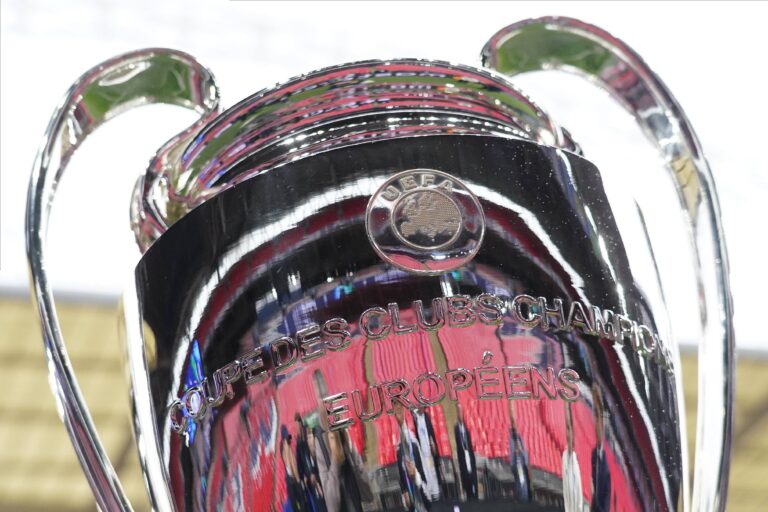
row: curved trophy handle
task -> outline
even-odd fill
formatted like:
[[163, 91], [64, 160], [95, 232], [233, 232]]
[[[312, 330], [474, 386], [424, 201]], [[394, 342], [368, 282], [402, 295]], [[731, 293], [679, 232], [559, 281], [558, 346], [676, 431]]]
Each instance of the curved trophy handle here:
[[697, 430], [692, 509], [697, 510], [724, 510], [727, 493], [732, 434], [734, 373], [734, 340], [727, 254], [724, 241], [718, 200], [711, 171], [702, 153], [699, 141], [681, 108], [668, 89], [631, 48], [600, 28], [570, 18], [547, 17], [516, 23], [497, 32], [483, 48], [483, 64], [510, 76], [529, 71], [555, 69], [574, 72], [595, 82], [607, 90], [633, 115], [648, 137], [659, 149], [676, 184], [680, 200], [692, 227], [703, 334], [703, 339], [699, 346], [699, 388]]
[[49, 218], [57, 184], [75, 150], [89, 134], [106, 121], [135, 106], [157, 103], [171, 104], [193, 109], [201, 114], [201, 120], [179, 136], [190, 133], [207, 117], [218, 110], [219, 96], [212, 74], [190, 56], [176, 51], [163, 49], [146, 49], [126, 54], [107, 61], [89, 70], [72, 85], [52, 117], [34, 165], [28, 192], [26, 212], [26, 245], [34, 297], [39, 311], [51, 383], [61, 416], [100, 509], [112, 511], [131, 509], [112, 466], [99, 439], [81, 394], [65, 348], [46, 271], [44, 253]]

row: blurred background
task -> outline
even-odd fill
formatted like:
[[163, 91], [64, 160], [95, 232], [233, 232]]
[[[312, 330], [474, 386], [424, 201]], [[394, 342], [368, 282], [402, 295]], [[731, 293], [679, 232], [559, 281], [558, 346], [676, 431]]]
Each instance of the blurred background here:
[[[225, 108], [261, 89], [308, 71], [343, 62], [374, 58], [421, 57], [478, 65], [481, 46], [501, 27], [524, 18], [555, 14], [577, 17], [607, 29], [638, 51], [673, 91], [694, 125], [716, 177], [730, 253], [738, 348], [736, 437], [729, 510], [768, 510], [768, 336], [757, 321], [768, 280], [765, 269], [768, 168], [759, 153], [768, 116], [764, 54], [768, 41], [764, 26], [768, 5], [759, 3], [713, 3], [437, 2], [350, 2], [164, 1], [135, 0], [131, 2], [0, 0], [0, 58], [0, 384], [5, 391], [0, 407], [0, 510], [93, 510], [92, 498], [60, 421], [48, 385], [37, 317], [29, 301], [23, 234], [23, 212], [30, 169], [48, 119], [65, 90], [83, 71], [112, 56], [138, 48], [156, 46], [176, 48], [192, 54], [216, 74]], [[128, 229], [128, 203], [134, 181], [163, 142], [194, 120], [193, 114], [170, 107], [151, 107], [130, 112], [94, 133], [74, 157], [60, 188], [50, 233], [49, 272], [61, 303], [60, 317], [73, 362], [103, 440], [138, 510], [147, 507], [129, 424], [129, 401], [121, 346], [118, 341], [116, 305], [124, 282], [138, 257]], [[513, 80], [579, 140], [587, 157], [616, 182], [637, 191], [640, 203], [653, 206], [652, 228], [674, 248], [686, 234], [672, 196], [659, 185], [665, 178], [657, 156], [631, 118], [605, 94], [574, 76], [541, 73]], [[696, 387], [696, 296], [689, 257], [681, 250], [664, 271], [670, 280], [672, 324], [683, 348], [686, 404], [691, 451], [695, 429]]]

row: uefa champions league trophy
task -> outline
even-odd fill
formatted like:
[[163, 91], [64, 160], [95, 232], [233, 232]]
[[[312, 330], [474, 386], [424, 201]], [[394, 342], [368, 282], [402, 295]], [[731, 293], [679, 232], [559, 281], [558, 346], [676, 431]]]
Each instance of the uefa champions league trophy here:
[[[164, 145], [138, 180], [129, 213], [141, 255], [122, 304], [131, 378], [135, 436], [152, 506], [158, 510], [267, 510], [313, 512], [400, 510], [725, 510], [733, 409], [733, 332], [727, 261], [714, 182], [692, 127], [665, 85], [628, 46], [600, 29], [569, 18], [545, 18], [513, 24], [494, 35], [482, 51], [483, 68], [418, 59], [356, 62], [313, 72], [257, 93], [222, 112], [212, 74], [186, 54], [159, 48], [119, 56], [90, 70], [74, 84], [52, 118], [31, 179], [26, 216], [27, 249], [52, 380], [66, 427], [101, 510], [131, 509], [95, 431], [66, 354], [45, 269], [45, 233], [56, 185], [76, 147], [102, 123], [136, 104], [167, 103], [197, 110], [200, 120]], [[573, 70], [607, 89], [634, 117], [664, 157], [692, 236], [679, 247], [690, 247], [697, 274], [703, 334], [700, 346], [699, 411], [692, 499], [689, 490], [679, 354], [656, 268], [655, 251], [638, 208], [634, 218], [613, 215], [620, 198], [607, 194], [600, 172], [570, 135], [507, 79], [519, 73], [545, 69]]]

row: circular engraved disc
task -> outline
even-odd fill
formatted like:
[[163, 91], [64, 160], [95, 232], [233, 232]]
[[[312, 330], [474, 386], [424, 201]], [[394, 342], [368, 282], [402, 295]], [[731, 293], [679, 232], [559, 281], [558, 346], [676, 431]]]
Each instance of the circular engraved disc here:
[[447, 173], [429, 169], [414, 169], [394, 174], [371, 196], [366, 213], [366, 228], [369, 240], [376, 251], [384, 260], [406, 271], [433, 275], [452, 270], [469, 262], [478, 251], [484, 234], [485, 223], [482, 208], [477, 198], [461, 181]]

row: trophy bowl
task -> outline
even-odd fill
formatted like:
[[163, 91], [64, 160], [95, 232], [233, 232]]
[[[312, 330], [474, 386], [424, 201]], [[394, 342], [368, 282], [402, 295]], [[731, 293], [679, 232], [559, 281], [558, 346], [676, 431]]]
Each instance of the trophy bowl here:
[[[402, 510], [725, 510], [730, 455], [733, 384], [733, 332], [727, 261], [714, 182], [693, 130], [673, 96], [636, 53], [608, 33], [574, 19], [550, 17], [516, 23], [501, 30], [484, 46], [481, 67], [418, 59], [355, 62], [311, 72], [255, 94], [222, 112], [213, 75], [186, 53], [152, 48], [119, 56], [88, 71], [70, 89], [50, 124], [30, 182], [27, 212], [27, 249], [52, 380], [72, 442], [101, 510], [131, 509], [96, 434], [67, 357], [44, 264], [45, 233], [56, 184], [74, 150], [93, 130], [122, 111], [142, 104], [167, 103], [197, 110], [200, 120], [162, 146], [137, 182], [130, 207], [131, 225], [142, 254], [121, 302], [132, 389], [134, 432], [151, 504], [156, 510], [268, 510], [310, 512]], [[679, 242], [697, 271], [701, 317], [699, 422], [692, 494], [689, 489], [680, 362], [654, 248], [639, 205], [631, 216], [614, 214], [618, 206], [633, 203], [632, 190], [607, 192], [600, 171], [570, 134], [508, 80], [516, 74], [549, 68], [577, 72], [608, 90], [635, 118], [664, 158], [691, 236]]]

